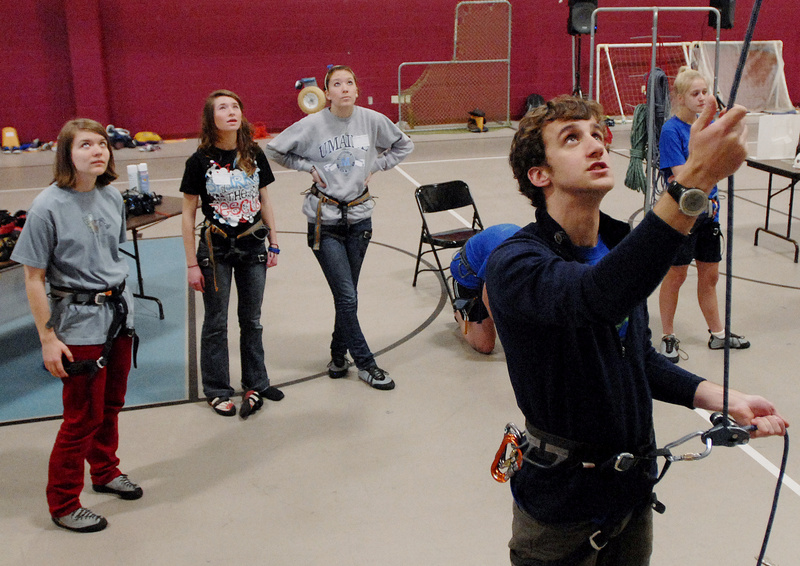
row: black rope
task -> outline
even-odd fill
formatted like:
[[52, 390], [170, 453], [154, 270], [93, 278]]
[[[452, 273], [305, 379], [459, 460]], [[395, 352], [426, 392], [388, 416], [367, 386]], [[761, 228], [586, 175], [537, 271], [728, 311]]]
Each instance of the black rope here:
[[[732, 264], [734, 213], [734, 175], [728, 177], [728, 203], [727, 208], [728, 218], [726, 252], [726, 294], [725, 317], [724, 375], [723, 386], [723, 416], [727, 419], [729, 406], [731, 312], [733, 271]], [[761, 6], [762, 0], [755, 0], [732, 85], [728, 103], [729, 107], [735, 104], [737, 94]], [[778, 501], [788, 459], [789, 439], [788, 433], [784, 434], [784, 450], [771, 510], [757, 563], [757, 566], [762, 566], [777, 510]]]
[[[734, 212], [734, 178], [732, 174], [728, 179], [728, 197], [727, 210], [728, 218], [726, 250], [726, 292], [725, 315], [725, 334], [723, 380], [723, 416], [727, 418], [729, 413], [730, 351], [732, 290], [732, 276]], [[761, 0], [755, 0], [744, 39], [729, 98], [729, 108], [735, 104], [736, 97], [751, 43], [761, 6]]]
[[768, 521], [767, 526], [760, 553], [757, 562], [757, 566], [761, 566], [763, 563], [775, 516], [781, 487], [785, 473], [788, 459], [789, 443], [789, 436], [787, 431], [784, 437], [784, 450], [777, 482], [774, 494], [772, 507]]

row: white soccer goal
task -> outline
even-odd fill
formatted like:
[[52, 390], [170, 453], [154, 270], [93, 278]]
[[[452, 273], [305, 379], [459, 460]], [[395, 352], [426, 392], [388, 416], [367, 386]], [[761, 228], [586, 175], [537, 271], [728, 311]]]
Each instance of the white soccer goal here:
[[[646, 103], [646, 86], [652, 59], [652, 43], [629, 43], [625, 44], [596, 44], [595, 75], [595, 99], [602, 104], [607, 114], [621, 117], [623, 122], [632, 115], [636, 105]], [[739, 89], [736, 102], [745, 106], [749, 111], [777, 113], [793, 111], [784, 74], [784, 63], [782, 53], [782, 41], [752, 41]], [[671, 84], [681, 66], [690, 65], [705, 75], [711, 84], [714, 80], [714, 62], [715, 42], [675, 42], [656, 44], [656, 66], [661, 68], [669, 78]], [[742, 42], [720, 42], [720, 54], [718, 84], [718, 94], [726, 104], [742, 47]]]
[[[627, 44], [600, 44], [596, 45], [595, 98], [604, 108], [608, 115], [621, 117], [623, 122], [632, 115], [636, 105], [646, 103], [646, 89], [647, 79], [651, 69], [652, 53], [652, 43], [629, 43]], [[656, 66], [662, 69], [670, 79], [674, 78], [681, 66], [688, 65], [691, 43], [681, 42], [677, 43], [658, 43], [656, 50]]]

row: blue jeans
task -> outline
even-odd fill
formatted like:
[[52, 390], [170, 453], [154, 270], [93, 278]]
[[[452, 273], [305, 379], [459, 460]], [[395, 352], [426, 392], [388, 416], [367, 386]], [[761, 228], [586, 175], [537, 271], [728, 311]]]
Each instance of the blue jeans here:
[[[320, 247], [314, 253], [326, 278], [333, 296], [335, 309], [335, 321], [330, 348], [332, 357], [343, 357], [349, 351], [358, 369], [365, 369], [376, 365], [374, 358], [361, 329], [357, 315], [358, 300], [357, 295], [357, 286], [361, 268], [372, 233], [371, 217], [350, 225], [321, 225]], [[313, 244], [314, 224], [309, 223], [308, 233], [309, 247]]]
[[243, 389], [263, 392], [270, 384], [265, 365], [265, 357], [262, 339], [261, 311], [266, 279], [266, 249], [263, 241], [250, 238], [233, 252], [226, 246], [213, 245], [214, 257], [213, 265], [209, 258], [209, 248], [202, 237], [196, 254], [205, 282], [203, 297], [205, 313], [201, 336], [200, 362], [204, 395], [210, 399], [217, 397], [228, 398], [235, 394], [230, 382], [228, 343], [228, 308], [232, 281], [235, 282], [238, 298], [238, 318], [240, 329], [241, 384]]

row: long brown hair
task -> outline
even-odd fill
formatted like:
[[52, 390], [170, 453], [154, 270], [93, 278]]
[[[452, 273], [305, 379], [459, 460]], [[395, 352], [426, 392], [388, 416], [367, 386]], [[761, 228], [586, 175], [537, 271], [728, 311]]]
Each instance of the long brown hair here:
[[54, 166], [54, 176], [53, 183], [62, 188], [75, 188], [77, 184], [77, 174], [72, 157], [72, 146], [78, 131], [87, 131], [101, 135], [105, 139], [109, 152], [109, 159], [106, 171], [97, 178], [96, 185], [101, 186], [108, 185], [118, 177], [115, 171], [115, 165], [113, 151], [106, 131], [100, 123], [90, 119], [74, 119], [67, 122], [62, 128], [57, 139], [56, 159]]
[[236, 143], [238, 166], [250, 176], [256, 169], [255, 160], [256, 151], [258, 147], [253, 138], [253, 128], [244, 116], [244, 109], [243, 104], [239, 96], [228, 90], [220, 89], [211, 93], [206, 99], [201, 119], [201, 136], [199, 149], [208, 152], [218, 140], [218, 133], [214, 118], [214, 105], [217, 98], [224, 96], [230, 97], [237, 101], [242, 112], [241, 124], [237, 134]]

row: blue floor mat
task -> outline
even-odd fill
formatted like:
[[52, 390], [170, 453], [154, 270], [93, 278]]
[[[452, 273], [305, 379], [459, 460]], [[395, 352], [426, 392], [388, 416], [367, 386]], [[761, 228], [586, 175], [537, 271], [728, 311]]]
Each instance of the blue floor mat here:
[[[130, 371], [126, 407], [182, 400], [188, 397], [186, 360], [187, 290], [183, 246], [180, 237], [139, 241], [145, 294], [159, 298], [163, 305], [165, 318], [160, 321], [157, 304], [150, 300], [135, 299], [135, 325], [140, 338], [137, 368]], [[28, 315], [0, 327], [0, 422], [4, 422], [60, 415], [62, 411], [61, 382], [44, 369], [39, 341], [32, 316]], [[129, 259], [131, 271], [126, 283], [138, 292], [134, 259]], [[129, 242], [124, 248], [133, 250]]]

